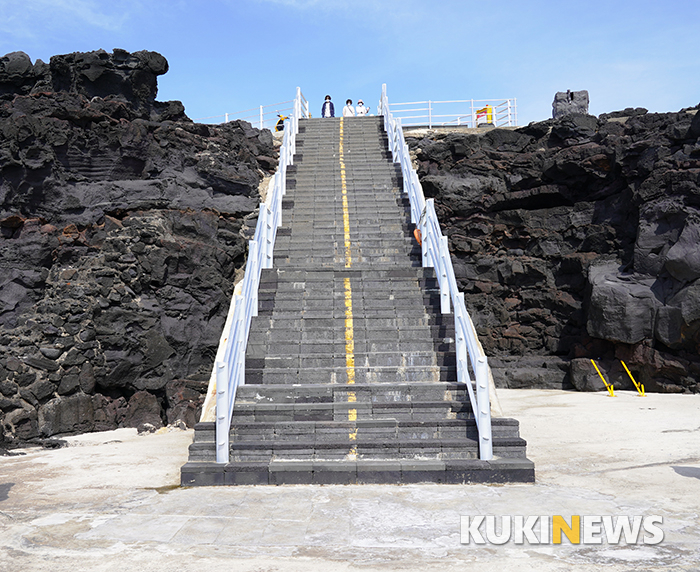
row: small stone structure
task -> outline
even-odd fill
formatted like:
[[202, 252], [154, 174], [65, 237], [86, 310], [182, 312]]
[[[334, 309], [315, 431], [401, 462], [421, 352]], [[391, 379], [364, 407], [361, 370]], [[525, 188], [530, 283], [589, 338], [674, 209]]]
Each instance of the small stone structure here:
[[568, 115], [581, 114], [588, 114], [589, 98], [588, 91], [584, 90], [578, 91], [572, 91], [568, 90], [565, 92], [557, 92], [554, 99], [552, 117], [556, 119], [564, 117]]

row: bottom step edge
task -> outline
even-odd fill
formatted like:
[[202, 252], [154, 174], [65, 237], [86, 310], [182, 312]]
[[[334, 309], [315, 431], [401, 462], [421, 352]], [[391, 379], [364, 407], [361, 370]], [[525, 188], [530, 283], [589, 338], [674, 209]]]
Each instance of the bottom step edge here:
[[197, 462], [189, 462], [181, 468], [181, 487], [204, 486], [320, 484], [477, 484], [535, 483], [535, 465], [528, 459], [497, 458], [489, 461], [474, 459], [445, 461], [412, 459], [408, 460], [304, 461], [239, 462], [224, 464]]

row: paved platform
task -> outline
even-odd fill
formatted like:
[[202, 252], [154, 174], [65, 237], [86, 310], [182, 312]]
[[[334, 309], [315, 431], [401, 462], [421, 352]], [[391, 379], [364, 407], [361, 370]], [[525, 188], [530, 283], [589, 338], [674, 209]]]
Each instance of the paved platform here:
[[[498, 390], [504, 415], [518, 417], [530, 456], [537, 468], [535, 484], [481, 485], [305, 485], [178, 488], [180, 466], [185, 462], [192, 432], [173, 429], [142, 437], [127, 429], [67, 438], [71, 446], [56, 450], [24, 449], [19, 456], [0, 457], [0, 569], [4, 572], [61, 571], [231, 571], [353, 571], [358, 570], [485, 571], [644, 570], [687, 571], [700, 569], [700, 395], [649, 395], [645, 399], [624, 391], [615, 396], [548, 390]], [[460, 544], [460, 516], [484, 514], [507, 515], [662, 515], [665, 538], [658, 546], [624, 545], [575, 546], [570, 544], [480, 546]]]

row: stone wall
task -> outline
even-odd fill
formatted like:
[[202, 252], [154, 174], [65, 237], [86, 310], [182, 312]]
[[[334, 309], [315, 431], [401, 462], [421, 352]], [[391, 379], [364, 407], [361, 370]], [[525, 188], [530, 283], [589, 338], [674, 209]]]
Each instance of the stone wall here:
[[167, 72], [167, 60], [154, 52], [129, 53], [117, 50], [55, 56], [48, 66], [18, 52], [0, 59], [0, 422], [4, 440], [27, 440], [69, 432], [100, 430], [150, 423], [156, 427], [180, 421], [192, 426], [197, 417], [236, 278], [245, 263], [247, 243], [254, 229], [260, 180], [276, 168], [276, 153], [271, 134], [239, 121], [217, 126], [194, 124], [186, 116], [181, 102], [156, 102], [156, 76]]
[[507, 386], [603, 388], [589, 360], [594, 357], [616, 387], [633, 387], [619, 360], [623, 359], [649, 391], [700, 392], [700, 114], [693, 108], [677, 113], [653, 114], [639, 108], [601, 116], [573, 115], [512, 130], [497, 129], [480, 134], [444, 134], [409, 140], [426, 196], [433, 197], [451, 248], [458, 279], [499, 383]]

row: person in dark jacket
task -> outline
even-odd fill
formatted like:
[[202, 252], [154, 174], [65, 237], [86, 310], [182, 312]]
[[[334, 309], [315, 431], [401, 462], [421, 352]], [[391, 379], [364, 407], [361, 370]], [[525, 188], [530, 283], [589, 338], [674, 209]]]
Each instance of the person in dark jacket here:
[[331, 100], [331, 96], [326, 94], [325, 100], [322, 106], [321, 115], [323, 117], [334, 117], [334, 106]]

